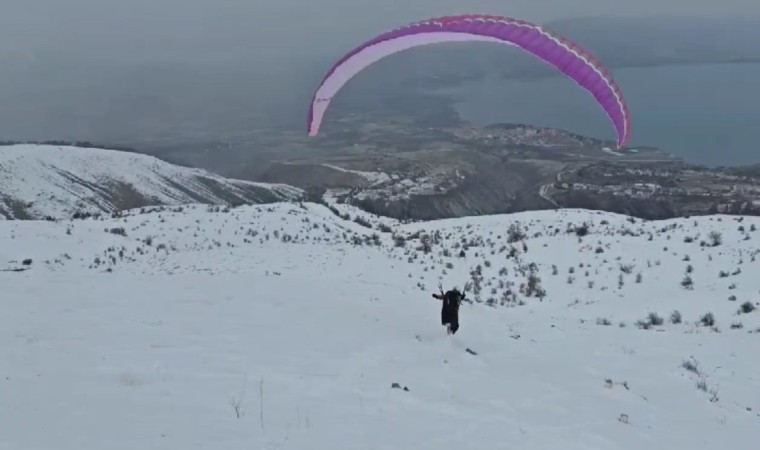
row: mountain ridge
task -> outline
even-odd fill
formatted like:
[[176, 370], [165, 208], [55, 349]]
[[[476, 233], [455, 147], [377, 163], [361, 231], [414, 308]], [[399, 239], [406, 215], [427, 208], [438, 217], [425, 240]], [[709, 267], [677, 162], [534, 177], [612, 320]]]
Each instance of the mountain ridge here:
[[139, 207], [193, 203], [228, 205], [265, 203], [300, 199], [302, 190], [284, 184], [266, 183], [229, 179], [201, 169], [178, 166], [144, 154], [109, 149], [29, 144], [17, 144], [0, 147], [0, 219], [60, 219], [85, 214], [108, 213]]

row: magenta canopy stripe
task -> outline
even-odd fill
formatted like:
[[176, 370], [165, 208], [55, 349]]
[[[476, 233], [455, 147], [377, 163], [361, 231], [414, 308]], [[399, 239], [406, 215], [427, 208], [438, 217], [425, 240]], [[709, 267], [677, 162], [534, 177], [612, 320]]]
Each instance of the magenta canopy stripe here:
[[618, 149], [628, 144], [630, 133], [630, 113], [621, 91], [605, 67], [594, 57], [578, 45], [563, 37], [553, 34], [537, 25], [512, 18], [484, 15], [465, 15], [436, 18], [417, 22], [384, 33], [361, 45], [341, 58], [328, 72], [313, 97], [308, 119], [308, 135], [316, 136], [330, 101], [349, 80], [366, 67], [387, 56], [410, 48], [429, 44], [453, 42], [489, 42], [517, 46], [556, 68], [590, 93], [605, 112], [616, 130]]

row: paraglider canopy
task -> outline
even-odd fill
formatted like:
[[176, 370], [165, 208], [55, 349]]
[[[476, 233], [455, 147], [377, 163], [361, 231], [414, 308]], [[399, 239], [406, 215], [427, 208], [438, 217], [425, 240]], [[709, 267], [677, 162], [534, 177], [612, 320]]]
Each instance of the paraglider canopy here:
[[604, 66], [588, 52], [568, 39], [549, 32], [538, 25], [507, 17], [484, 15], [465, 15], [435, 18], [412, 23], [384, 33], [361, 45], [342, 57], [329, 71], [314, 94], [308, 117], [308, 135], [317, 136], [325, 113], [333, 97], [351, 78], [368, 66], [389, 55], [418, 46], [438, 43], [480, 41], [516, 46], [553, 66], [591, 94], [612, 122], [617, 134], [617, 145], [619, 149], [628, 143], [630, 134], [630, 115], [628, 107], [620, 89]]

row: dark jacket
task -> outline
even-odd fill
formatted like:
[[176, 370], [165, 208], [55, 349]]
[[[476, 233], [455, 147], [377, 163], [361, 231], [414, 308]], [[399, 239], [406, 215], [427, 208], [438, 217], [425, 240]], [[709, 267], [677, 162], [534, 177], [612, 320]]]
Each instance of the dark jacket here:
[[458, 314], [459, 308], [464, 297], [458, 290], [454, 289], [446, 292], [443, 295], [439, 294], [432, 294], [434, 298], [442, 300], [441, 321], [441, 325], [447, 325], [451, 333], [456, 333], [459, 327], [459, 319]]
[[463, 296], [457, 289], [447, 291], [444, 295], [442, 295], [433, 293], [433, 297], [443, 301], [442, 307], [447, 310], [454, 311], [458, 311], [459, 307], [460, 307]]

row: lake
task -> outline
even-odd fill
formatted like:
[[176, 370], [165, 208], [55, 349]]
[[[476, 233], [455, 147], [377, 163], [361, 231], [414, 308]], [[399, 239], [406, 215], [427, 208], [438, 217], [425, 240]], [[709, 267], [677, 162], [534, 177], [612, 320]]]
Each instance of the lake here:
[[[669, 66], [619, 69], [612, 71], [629, 104], [632, 117], [631, 146], [653, 146], [682, 157], [688, 162], [710, 166], [760, 164], [760, 79], [760, 64], [717, 64], [713, 65]], [[469, 83], [444, 92], [457, 97], [456, 107], [463, 119], [481, 125], [496, 123], [519, 123], [560, 128], [581, 134], [608, 139], [616, 138], [611, 123], [589, 94], [564, 76], [531, 80], [488, 80]]]

